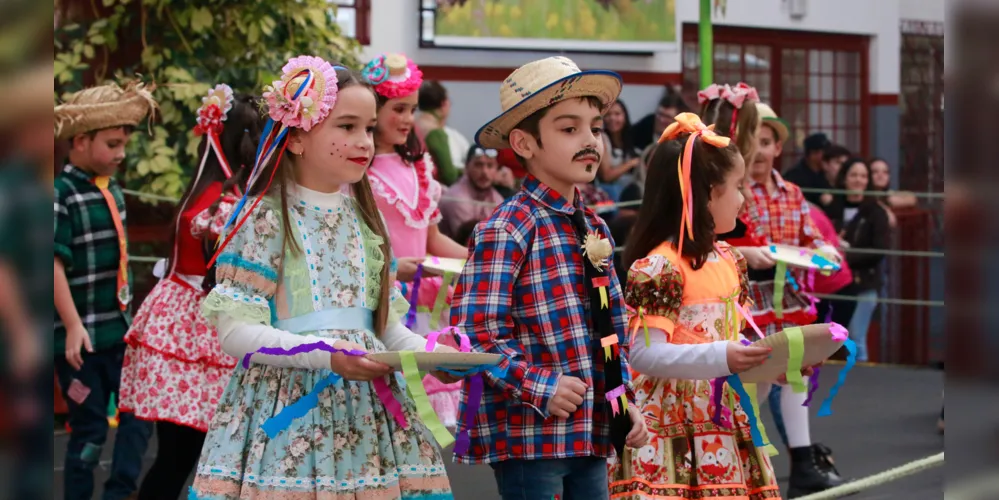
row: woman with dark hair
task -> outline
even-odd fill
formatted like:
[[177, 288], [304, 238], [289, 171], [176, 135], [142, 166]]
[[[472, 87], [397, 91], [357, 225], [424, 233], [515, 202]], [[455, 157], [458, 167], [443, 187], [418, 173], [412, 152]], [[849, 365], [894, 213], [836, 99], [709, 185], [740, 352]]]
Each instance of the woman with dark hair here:
[[[842, 238], [850, 247], [868, 250], [883, 250], [888, 248], [890, 232], [888, 212], [876, 199], [865, 194], [871, 187], [870, 167], [859, 158], [853, 158], [844, 163], [836, 179], [836, 189], [849, 190], [849, 194], [837, 194], [829, 210], [830, 216]], [[857, 361], [868, 360], [867, 333], [870, 322], [877, 306], [878, 291], [881, 287], [883, 276], [881, 268], [884, 257], [882, 253], [858, 252], [847, 252], [846, 259], [854, 277], [858, 301], [848, 328], [851, 337], [857, 344]]]
[[622, 101], [618, 100], [613, 103], [604, 115], [604, 121], [605, 161], [601, 161], [596, 184], [608, 194], [614, 202], [619, 201], [621, 194], [626, 187], [639, 180], [641, 176], [640, 161], [640, 151], [634, 147], [630, 120], [627, 108]]

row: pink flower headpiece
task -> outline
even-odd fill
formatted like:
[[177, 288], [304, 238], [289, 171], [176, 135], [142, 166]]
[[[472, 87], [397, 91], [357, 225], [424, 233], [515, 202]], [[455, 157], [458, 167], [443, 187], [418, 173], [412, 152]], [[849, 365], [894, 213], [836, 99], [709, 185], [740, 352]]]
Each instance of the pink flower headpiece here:
[[197, 123], [194, 129], [195, 136], [201, 136], [211, 132], [220, 135], [223, 129], [223, 122], [226, 120], [227, 114], [233, 107], [234, 98], [232, 89], [227, 84], [220, 84], [209, 90], [206, 96], [202, 98], [202, 106], [197, 109]]
[[290, 60], [282, 69], [283, 74], [281, 78], [265, 88], [263, 95], [267, 103], [270, 118], [290, 128], [300, 128], [307, 131], [326, 118], [336, 102], [338, 87], [338, 81], [334, 67], [323, 59], [313, 56], [300, 56]]
[[415, 63], [401, 54], [383, 54], [370, 61], [362, 71], [362, 77], [373, 86], [376, 92], [387, 99], [391, 99], [406, 96], [418, 91], [423, 81], [423, 75]]
[[760, 98], [756, 89], [743, 82], [739, 82], [734, 88], [726, 84], [724, 85], [712, 84], [708, 87], [698, 92], [698, 103], [703, 106], [706, 103], [716, 99], [725, 99], [737, 109], [741, 109], [745, 102], [760, 102]]

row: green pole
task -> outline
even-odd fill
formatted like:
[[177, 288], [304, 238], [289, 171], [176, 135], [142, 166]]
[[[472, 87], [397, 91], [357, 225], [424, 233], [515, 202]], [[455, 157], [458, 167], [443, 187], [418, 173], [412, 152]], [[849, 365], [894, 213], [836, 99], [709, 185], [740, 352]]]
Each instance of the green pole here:
[[703, 89], [710, 85], [713, 81], [713, 36], [711, 12], [711, 4], [712, 0], [700, 0], [699, 29], [700, 65], [700, 78], [701, 88]]

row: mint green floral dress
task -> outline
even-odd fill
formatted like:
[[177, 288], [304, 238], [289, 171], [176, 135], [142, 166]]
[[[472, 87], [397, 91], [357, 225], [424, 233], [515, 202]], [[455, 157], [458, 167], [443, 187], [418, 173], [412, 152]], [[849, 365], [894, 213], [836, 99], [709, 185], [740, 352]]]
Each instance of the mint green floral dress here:
[[[330, 375], [331, 371], [287, 368], [251, 363], [249, 370], [237, 365], [210, 425], [190, 497], [200, 499], [264, 498], [278, 500], [322, 499], [327, 500], [408, 499], [435, 500], [452, 498], [440, 452], [397, 377], [388, 383], [407, 415], [408, 429], [400, 427], [382, 405], [371, 383], [340, 380], [318, 394], [318, 406], [271, 439], [261, 427], [264, 422], [310, 392], [315, 384]], [[381, 269], [387, 262], [379, 247], [383, 241], [365, 225], [356, 201], [344, 193], [326, 195], [298, 190], [289, 195], [291, 234], [302, 250], [298, 255], [282, 251], [280, 201], [265, 198], [227, 246], [217, 262], [217, 285], [203, 303], [203, 313], [212, 320], [221, 312], [247, 323], [264, 325], [326, 309], [357, 307], [372, 309], [377, 306]], [[322, 330], [301, 333], [356, 342], [371, 352], [385, 351], [385, 345], [368, 329]], [[393, 287], [389, 324], [405, 315], [408, 305]]]

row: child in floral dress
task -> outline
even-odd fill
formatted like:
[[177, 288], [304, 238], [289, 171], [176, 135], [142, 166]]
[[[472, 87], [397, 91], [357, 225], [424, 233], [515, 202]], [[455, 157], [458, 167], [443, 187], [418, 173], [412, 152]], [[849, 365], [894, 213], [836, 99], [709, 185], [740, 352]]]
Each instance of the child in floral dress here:
[[[739, 189], [745, 172], [744, 161], [735, 145], [706, 127], [695, 114], [683, 113], [666, 129], [650, 162], [646, 187], [648, 191], [632, 233], [624, 260], [629, 266], [625, 302], [639, 313], [632, 317], [633, 334], [629, 362], [638, 375], [634, 383], [637, 404], [651, 433], [649, 444], [639, 449], [627, 449], [609, 465], [611, 498], [646, 499], [658, 498], [747, 499], [780, 498], [780, 493], [767, 452], [753, 444], [749, 423], [739, 398], [727, 387], [722, 395], [722, 426], [712, 421], [716, 408], [712, 398], [712, 379], [747, 370], [764, 362], [771, 349], [741, 345], [739, 334], [742, 323], [737, 309], [748, 301], [745, 259], [737, 249], [717, 241], [717, 234], [732, 230], [744, 199]], [[648, 339], [643, 338], [642, 327], [647, 327]], [[682, 180], [676, 166], [682, 162]]]
[[[286, 63], [282, 78], [265, 92], [270, 117], [244, 199], [237, 206], [216, 261], [216, 285], [203, 304], [203, 313], [217, 325], [223, 350], [240, 359], [209, 428], [190, 498], [206, 499], [267, 498], [291, 499], [452, 499], [440, 453], [410, 400], [385, 365], [360, 356], [312, 349], [316, 347], [372, 352], [424, 350], [427, 342], [398, 322], [409, 306], [393, 287], [386, 234], [365, 174], [374, 150], [372, 136], [376, 118], [375, 95], [355, 74], [315, 57], [301, 56]], [[384, 388], [401, 407], [398, 416], [391, 413], [378, 394]], [[291, 405], [307, 410], [274, 426]], [[439, 345], [437, 351], [455, 351]], [[243, 359], [253, 354], [251, 365]]]

